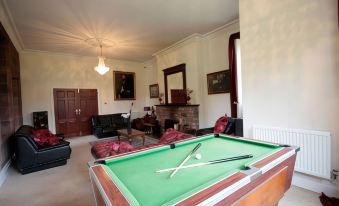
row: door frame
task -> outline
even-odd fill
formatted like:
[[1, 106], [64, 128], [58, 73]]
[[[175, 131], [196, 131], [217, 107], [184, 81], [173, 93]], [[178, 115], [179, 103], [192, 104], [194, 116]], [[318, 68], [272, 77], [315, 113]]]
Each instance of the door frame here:
[[[65, 91], [70, 90], [75, 91], [73, 90], [77, 90], [75, 99], [76, 99], [77, 108], [78, 107], [80, 107], [80, 91], [83, 90], [95, 90], [97, 95], [96, 96], [96, 104], [97, 102], [96, 114], [100, 113], [99, 112], [99, 98], [98, 89], [89, 89], [71, 88], [53, 88], [52, 91], [53, 95], [52, 96], [53, 100], [54, 120], [55, 129], [55, 133], [59, 133], [61, 131], [57, 131], [59, 130], [57, 118], [57, 114], [58, 110], [57, 108], [57, 104], [56, 99], [57, 101], [56, 95], [56, 91], [61, 90]], [[77, 121], [79, 125], [79, 129], [77, 136], [81, 136], [82, 131], [81, 133], [80, 120], [80, 115], [77, 116]], [[67, 134], [65, 134], [65, 137], [76, 137], [74, 136], [67, 136]]]

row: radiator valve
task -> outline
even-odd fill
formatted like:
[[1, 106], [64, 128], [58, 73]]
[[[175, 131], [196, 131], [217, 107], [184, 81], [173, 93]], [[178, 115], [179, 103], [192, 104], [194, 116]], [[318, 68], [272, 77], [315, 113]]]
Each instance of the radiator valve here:
[[332, 173], [331, 177], [332, 175], [331, 179], [333, 180], [337, 180], [338, 175], [338, 173], [339, 175], [338, 170], [333, 169], [331, 173]]

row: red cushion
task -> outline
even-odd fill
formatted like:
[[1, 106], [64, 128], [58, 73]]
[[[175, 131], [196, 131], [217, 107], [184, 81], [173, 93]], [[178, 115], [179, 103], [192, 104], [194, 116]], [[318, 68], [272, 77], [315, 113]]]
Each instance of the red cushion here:
[[36, 130], [32, 130], [32, 132], [33, 140], [40, 146], [49, 146], [57, 144], [59, 141], [59, 139], [47, 129], [40, 129]]
[[176, 131], [176, 130], [172, 128], [168, 128], [161, 137], [159, 141], [162, 144], [169, 144], [176, 141], [192, 137], [192, 135]]
[[115, 154], [120, 154], [132, 151], [135, 149], [134, 147], [126, 142], [112, 141], [108, 141], [110, 142], [99, 143], [93, 146], [92, 149], [93, 152], [97, 158], [102, 158], [117, 155]]
[[214, 133], [223, 133], [221, 132], [225, 131], [226, 127], [228, 123], [228, 118], [226, 114], [224, 114], [226, 115], [221, 117], [216, 121], [214, 129]]

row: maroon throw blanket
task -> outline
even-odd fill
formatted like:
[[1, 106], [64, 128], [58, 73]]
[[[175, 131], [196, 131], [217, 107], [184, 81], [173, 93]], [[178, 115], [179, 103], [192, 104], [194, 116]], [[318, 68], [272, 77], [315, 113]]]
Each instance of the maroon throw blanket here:
[[51, 146], [57, 144], [59, 141], [59, 139], [47, 129], [39, 129], [35, 130], [32, 130], [32, 132], [33, 140], [40, 146]]
[[166, 131], [161, 137], [159, 142], [162, 144], [169, 144], [176, 141], [186, 139], [192, 137], [192, 135], [176, 131], [175, 129], [171, 128], [170, 128], [166, 130]]
[[134, 150], [135, 148], [131, 145], [126, 142], [112, 141], [108, 141], [110, 142], [101, 143], [97, 144], [92, 147], [92, 150], [96, 157], [98, 158], [102, 158], [117, 155], [115, 154], [119, 154], [129, 152]]

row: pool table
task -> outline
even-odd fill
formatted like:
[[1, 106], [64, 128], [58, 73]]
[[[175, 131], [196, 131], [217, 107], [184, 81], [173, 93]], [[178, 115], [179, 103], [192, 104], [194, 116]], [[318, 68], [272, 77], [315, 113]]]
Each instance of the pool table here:
[[[257, 141], [256, 140], [219, 134], [212, 134], [188, 139], [168, 145], [159, 145], [139, 151], [127, 153], [121, 155], [99, 160], [89, 163], [89, 172], [97, 205], [143, 205], [147, 206], [162, 205], [267, 205], [276, 205], [290, 186], [298, 147]], [[202, 144], [196, 153], [200, 153], [203, 157], [199, 159], [192, 157], [184, 165], [199, 163], [219, 159], [250, 154], [251, 158], [178, 170], [174, 177], [169, 178], [171, 172], [156, 173], [157, 170], [176, 167], [180, 164], [198, 143]]]

